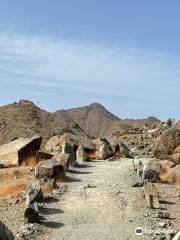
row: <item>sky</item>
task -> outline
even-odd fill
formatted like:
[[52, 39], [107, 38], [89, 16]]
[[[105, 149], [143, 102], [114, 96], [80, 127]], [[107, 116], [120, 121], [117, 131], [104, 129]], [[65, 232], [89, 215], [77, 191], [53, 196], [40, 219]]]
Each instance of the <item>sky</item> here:
[[180, 120], [179, 104], [180, 100], [180, 30], [179, 26], [180, 18], [180, 2], [176, 0], [172, 1], [156, 0], [139, 0], [135, 1], [131, 0], [32, 0], [28, 1], [20, 0], [0, 0], [0, 105], [17, 101], [21, 99], [28, 99], [45, 109], [52, 111], [87, 105], [93, 102], [99, 102], [120, 118], [144, 118], [150, 116], [155, 116], [163, 120], [172, 117]]

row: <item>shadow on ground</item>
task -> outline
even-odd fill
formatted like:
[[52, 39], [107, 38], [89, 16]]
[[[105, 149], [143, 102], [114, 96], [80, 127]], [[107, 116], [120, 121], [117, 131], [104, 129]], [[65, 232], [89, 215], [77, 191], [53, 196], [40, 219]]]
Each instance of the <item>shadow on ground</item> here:
[[44, 215], [61, 214], [65, 212], [60, 209], [52, 208], [43, 207], [41, 208], [40, 209], [40, 213], [42, 213]]
[[57, 229], [64, 226], [65, 224], [57, 222], [51, 221], [45, 221], [40, 223], [42, 224], [42, 225], [49, 228], [56, 229]]

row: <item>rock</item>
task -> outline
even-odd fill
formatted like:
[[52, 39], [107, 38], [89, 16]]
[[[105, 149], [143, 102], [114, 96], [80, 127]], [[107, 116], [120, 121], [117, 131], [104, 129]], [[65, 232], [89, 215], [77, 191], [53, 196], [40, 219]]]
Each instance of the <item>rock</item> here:
[[40, 225], [36, 223], [34, 224], [26, 224], [21, 227], [15, 237], [15, 240], [29, 240], [40, 234], [44, 229], [43, 226]]
[[113, 155], [114, 155], [120, 158], [127, 158], [131, 157], [130, 150], [128, 147], [128, 146], [121, 142], [117, 141], [118, 142], [110, 142], [110, 144], [112, 151]]
[[61, 148], [62, 143], [61, 145], [61, 140], [60, 136], [56, 136], [58, 135], [51, 137], [47, 142], [45, 145], [45, 148], [46, 152], [52, 154], [54, 152], [63, 150]]
[[38, 136], [35, 136], [31, 138], [20, 138], [10, 142], [10, 143], [0, 146], [0, 165], [4, 167], [16, 167], [22, 165], [27, 165], [31, 163], [32, 162], [37, 162], [37, 158], [36, 153], [40, 148], [42, 140], [42, 138]]
[[32, 183], [29, 187], [26, 193], [26, 206], [28, 206], [28, 207], [34, 203], [37, 202], [42, 202], [43, 200], [43, 193], [39, 182], [34, 182], [36, 183]]
[[64, 167], [58, 162], [54, 160], [50, 159], [48, 160], [47, 160], [39, 162], [35, 168], [35, 176], [37, 179], [46, 178], [57, 178], [61, 176], [62, 175], [64, 175]]
[[158, 224], [160, 228], [166, 228], [167, 224], [166, 222], [159, 222]]
[[159, 211], [156, 213], [156, 217], [159, 218], [169, 219], [170, 217], [170, 213], [169, 212], [165, 212]]
[[47, 196], [48, 194], [52, 193], [54, 189], [56, 186], [56, 181], [54, 179], [44, 178], [45, 179], [41, 179], [40, 182], [41, 187], [43, 194], [43, 196]]
[[83, 145], [81, 146], [85, 149], [95, 149], [95, 147], [91, 140], [89, 138], [74, 134], [70, 133], [65, 133], [62, 135], [57, 135], [52, 137], [46, 142], [45, 147], [46, 152], [47, 152], [54, 155], [57, 151], [62, 152], [62, 145], [65, 143], [70, 144], [75, 151], [77, 150], [78, 146]]
[[65, 154], [69, 154], [69, 166], [76, 166], [76, 154], [73, 148], [70, 144], [64, 142], [62, 146], [62, 153]]
[[146, 162], [147, 163], [143, 166], [143, 170], [142, 179], [145, 180], [152, 182], [155, 182], [160, 179], [159, 174], [160, 176], [161, 164], [159, 162], [154, 159], [150, 159], [150, 160]]
[[87, 157], [83, 147], [84, 146], [80, 145], [77, 150], [76, 153], [77, 161], [78, 163], [82, 163], [86, 161]]
[[180, 164], [180, 144], [177, 148], [176, 147], [172, 156], [172, 161], [177, 164]]
[[103, 138], [100, 138], [92, 140], [93, 144], [94, 142], [95, 148], [96, 158], [102, 160], [104, 160], [112, 156], [112, 150], [110, 145], [108, 141], [106, 140], [108, 139]]
[[27, 206], [24, 211], [24, 222], [25, 224], [34, 223], [40, 223], [40, 217], [38, 207], [36, 204], [32, 204], [28, 206]]
[[11, 232], [7, 227], [5, 224], [0, 221], [0, 239], [5, 240], [13, 240], [14, 238]]
[[167, 161], [162, 161], [161, 163], [161, 167], [160, 178], [161, 180], [166, 181], [172, 183], [176, 183], [178, 186], [180, 183], [180, 164], [174, 165], [176, 164], [170, 161], [166, 160]]
[[14, 180], [25, 177], [32, 177], [34, 174], [34, 169], [33, 167], [32, 171], [30, 167], [22, 166], [20, 167], [6, 168], [0, 169], [0, 182], [5, 182]]
[[100, 147], [99, 152], [99, 159], [103, 159], [101, 160], [106, 159], [109, 157], [108, 148], [107, 150], [107, 146], [104, 142]]
[[175, 127], [170, 127], [172, 128], [169, 128], [161, 134], [159, 138], [155, 141], [153, 148], [153, 154], [156, 158], [164, 160], [164, 159], [169, 160], [173, 160], [177, 163], [180, 163], [180, 158], [175, 158], [177, 157], [173, 156], [175, 154], [176, 156], [179, 152], [180, 148], [180, 129], [179, 129]]
[[137, 158], [133, 159], [132, 160], [132, 167], [134, 171], [137, 171], [138, 169], [142, 169], [143, 167], [141, 160]]
[[58, 151], [53, 157], [52, 160], [54, 160], [61, 164], [64, 168], [66, 172], [68, 170], [70, 163], [70, 155], [68, 154], [62, 153]]
[[132, 187], [140, 187], [144, 186], [144, 181], [138, 181], [134, 183], [133, 182]]
[[157, 190], [154, 185], [150, 183], [146, 183], [144, 186], [144, 193], [146, 201], [148, 204], [150, 208], [159, 208], [159, 198]]

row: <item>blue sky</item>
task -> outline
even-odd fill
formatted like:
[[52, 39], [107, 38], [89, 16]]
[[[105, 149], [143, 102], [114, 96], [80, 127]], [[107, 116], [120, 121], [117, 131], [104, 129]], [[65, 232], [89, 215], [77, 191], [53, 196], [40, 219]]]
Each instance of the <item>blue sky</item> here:
[[0, 0], [0, 86], [1, 92], [0, 105], [16, 101], [22, 98], [27, 98], [49, 111], [53, 111], [62, 108], [68, 108], [86, 105], [92, 102], [98, 102], [102, 104], [115, 114], [123, 118], [142, 118], [153, 115], [163, 119], [170, 117], [180, 118], [179, 106], [180, 94], [180, 30], [179, 26], [180, 18], [179, 12], [180, 4], [177, 0], [172, 1], [154, 0], [149, 1], [143, 0], [134, 1], [130, 0], [32, 0], [28, 1], [20, 0]]

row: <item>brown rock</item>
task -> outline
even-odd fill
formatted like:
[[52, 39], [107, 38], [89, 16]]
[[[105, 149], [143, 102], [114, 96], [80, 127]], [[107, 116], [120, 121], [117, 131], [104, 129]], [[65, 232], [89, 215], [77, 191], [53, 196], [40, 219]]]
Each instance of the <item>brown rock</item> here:
[[[180, 145], [180, 129], [179, 129], [175, 127], [171, 127], [162, 133], [162, 134], [155, 142], [153, 150], [153, 155], [157, 158], [159, 159], [174, 160], [173, 154], [177, 154], [178, 153], [174, 151], [176, 150], [177, 151], [180, 149], [178, 148]], [[178, 162], [176, 158], [176, 162], [179, 163], [179, 159], [178, 158]]]
[[69, 154], [69, 165], [71, 166], [75, 166], [76, 164], [76, 154], [73, 148], [70, 144], [64, 142], [62, 146], [62, 153], [65, 154]]
[[145, 198], [150, 208], [159, 208], [159, 198], [157, 190], [154, 185], [150, 183], [146, 183], [144, 186], [144, 190]]
[[36, 155], [36, 151], [37, 151], [40, 149], [42, 138], [38, 136], [35, 136], [31, 138], [20, 138], [16, 140], [10, 142], [10, 143], [0, 146], [0, 163], [2, 167], [10, 167], [14, 166], [16, 167], [22, 165], [32, 165], [32, 163], [37, 163], [38, 160]]
[[86, 161], [87, 157], [83, 147], [84, 146], [80, 145], [77, 150], [76, 153], [77, 161], [78, 163], [82, 163]]
[[29, 206], [36, 202], [42, 202], [43, 200], [43, 194], [40, 183], [39, 182], [35, 182], [31, 184], [30, 185], [27, 190], [26, 195], [26, 206]]
[[61, 164], [64, 168], [66, 172], [68, 170], [69, 166], [70, 155], [68, 154], [63, 153], [59, 152], [58, 152], [53, 156], [52, 160], [54, 160]]
[[112, 152], [113, 153], [110, 145], [108, 141], [106, 140], [108, 139], [102, 138], [97, 138], [99, 139], [95, 139], [91, 141], [95, 144], [96, 154], [96, 158], [99, 159], [106, 159], [112, 156]]
[[60, 177], [61, 174], [64, 174], [64, 169], [62, 165], [58, 162], [54, 160], [50, 159], [48, 160], [42, 161], [38, 163], [38, 164], [35, 168], [35, 176], [37, 179], [46, 178], [56, 178]]

